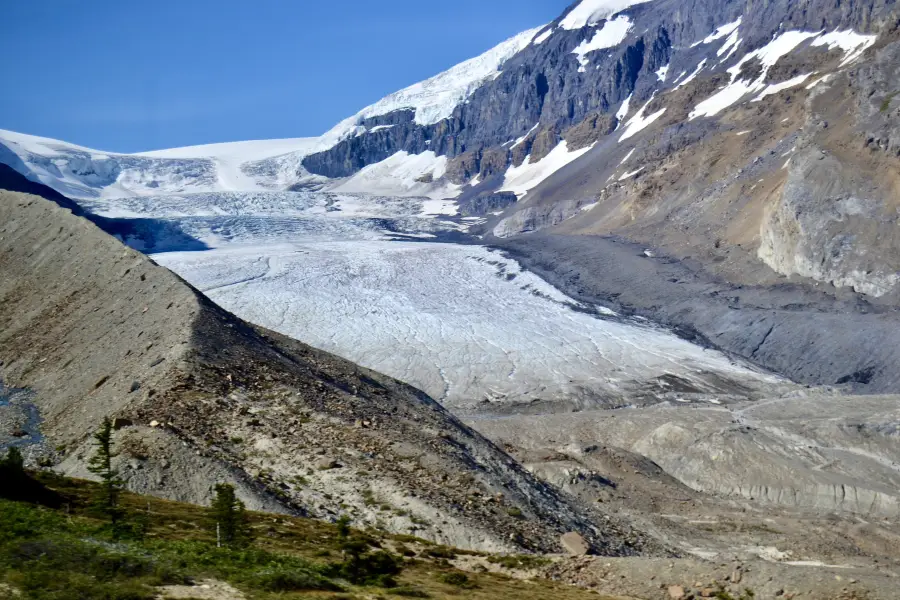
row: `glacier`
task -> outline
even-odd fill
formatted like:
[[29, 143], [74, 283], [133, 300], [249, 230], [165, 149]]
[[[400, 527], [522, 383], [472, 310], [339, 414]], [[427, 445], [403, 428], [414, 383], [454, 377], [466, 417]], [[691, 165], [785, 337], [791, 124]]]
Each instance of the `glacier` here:
[[221, 192], [82, 200], [82, 205], [98, 215], [175, 221], [183, 232], [203, 242], [207, 250], [154, 253], [153, 260], [179, 274], [221, 306], [247, 320], [301, 340], [407, 382], [422, 389], [459, 414], [560, 407], [618, 406], [664, 400], [710, 402], [726, 401], [733, 396], [781, 389], [788, 383], [713, 350], [702, 348], [646, 321], [622, 317], [601, 306], [586, 305], [569, 298], [497, 250], [474, 244], [447, 243], [448, 236], [461, 234], [471, 221], [433, 210], [427, 197], [398, 197], [338, 192]]

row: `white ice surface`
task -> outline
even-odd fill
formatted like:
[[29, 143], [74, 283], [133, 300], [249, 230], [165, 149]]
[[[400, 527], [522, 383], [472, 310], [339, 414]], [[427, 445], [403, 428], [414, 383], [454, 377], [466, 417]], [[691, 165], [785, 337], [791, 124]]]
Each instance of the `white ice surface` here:
[[633, 26], [631, 21], [627, 15], [623, 15], [614, 19], [606, 21], [601, 29], [595, 31], [593, 36], [588, 40], [584, 40], [571, 52], [576, 55], [581, 65], [580, 71], [584, 71], [589, 62], [586, 55], [592, 52], [617, 46], [624, 41]]
[[[610, 310], [579, 305], [532, 274], [523, 272], [516, 262], [482, 247], [422, 242], [390, 241], [398, 237], [426, 240], [462, 228], [457, 221], [442, 215], [454, 211], [456, 206], [437, 200], [323, 192], [217, 192], [115, 198], [99, 197], [80, 201], [86, 208], [98, 214], [170, 221], [211, 249], [202, 251], [155, 254], [154, 258], [206, 292], [213, 300], [244, 318], [412, 383], [453, 407], [468, 408], [480, 402], [580, 401], [597, 397], [624, 399], [660, 388], [654, 379], [668, 374], [699, 382], [723, 378], [753, 386], [769, 386], [775, 380], [734, 364], [721, 354], [702, 349], [657, 328], [629, 321], [603, 320], [584, 311], [612, 317]], [[549, 162], [557, 165], [572, 158], [563, 145]]]
[[694, 381], [704, 371], [755, 383], [775, 381], [735, 365], [721, 354], [699, 348], [664, 331], [635, 324], [600, 319], [575, 309], [575, 302], [507, 258], [488, 249], [447, 244], [364, 241], [339, 241], [225, 248], [212, 251], [155, 255], [155, 260], [177, 272], [225, 308], [249, 320], [413, 384], [450, 407], [465, 410], [484, 402], [561, 400], [598, 394], [623, 395], [636, 384], [670, 373]]
[[328, 143], [336, 143], [347, 136], [361, 120], [390, 113], [402, 109], [411, 109], [415, 111], [415, 122], [422, 125], [433, 124], [451, 116], [455, 108], [466, 100], [486, 82], [500, 75], [502, 65], [530, 44], [543, 26], [518, 34], [479, 56], [459, 64], [444, 72], [394, 93], [367, 107], [339, 124], [321, 137]]
[[567, 142], [562, 141], [546, 156], [537, 163], [530, 163], [530, 154], [519, 167], [512, 165], [507, 170], [501, 191], [510, 191], [522, 198], [528, 191], [536, 187], [555, 172], [588, 152], [594, 145], [574, 151], [568, 151]]
[[631, 6], [644, 3], [651, 0], [582, 0], [559, 24], [564, 29], [580, 29], [589, 25], [594, 25]]
[[211, 144], [160, 150], [140, 153], [133, 155], [154, 158], [183, 159], [216, 158], [241, 163], [265, 159], [291, 152], [303, 151], [308, 149], [316, 144], [318, 138], [291, 138], [285, 139], [260, 140]]

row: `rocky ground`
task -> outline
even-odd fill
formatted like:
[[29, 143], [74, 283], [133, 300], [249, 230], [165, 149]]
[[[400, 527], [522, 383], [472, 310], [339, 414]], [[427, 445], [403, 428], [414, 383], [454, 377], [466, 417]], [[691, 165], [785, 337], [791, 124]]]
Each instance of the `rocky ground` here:
[[835, 385], [872, 393], [895, 390], [900, 382], [900, 372], [894, 367], [900, 359], [900, 316], [894, 307], [877, 304], [846, 290], [822, 290], [785, 280], [777, 285], [754, 285], [733, 283], [709, 271], [705, 264], [697, 260], [673, 258], [641, 244], [614, 237], [558, 235], [543, 232], [495, 242], [525, 266], [580, 302], [603, 304], [625, 314], [636, 314], [670, 327], [689, 339], [696, 339], [783, 374], [796, 381], [813, 385]]

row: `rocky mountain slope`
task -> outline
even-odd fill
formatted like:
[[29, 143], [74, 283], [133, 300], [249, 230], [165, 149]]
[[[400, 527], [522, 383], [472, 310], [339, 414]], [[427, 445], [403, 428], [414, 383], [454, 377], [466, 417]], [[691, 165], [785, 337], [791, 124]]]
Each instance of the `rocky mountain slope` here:
[[60, 461], [65, 472], [80, 474], [91, 448], [87, 438], [104, 415], [118, 418], [123, 462], [133, 489], [199, 503], [208, 497], [212, 481], [234, 480], [251, 505], [271, 510], [298, 511], [323, 519], [347, 513], [359, 524], [374, 525], [474, 548], [556, 550], [560, 533], [578, 529], [606, 552], [627, 554], [659, 547], [625, 523], [596, 527], [601, 516], [532, 477], [508, 456], [458, 421], [424, 394], [400, 383], [274, 333], [251, 326], [218, 308], [173, 274], [98, 229], [95, 225], [38, 196], [0, 191], [0, 373], [7, 385], [32, 391], [26, 403], [40, 410], [40, 431], [29, 450], [34, 460]]

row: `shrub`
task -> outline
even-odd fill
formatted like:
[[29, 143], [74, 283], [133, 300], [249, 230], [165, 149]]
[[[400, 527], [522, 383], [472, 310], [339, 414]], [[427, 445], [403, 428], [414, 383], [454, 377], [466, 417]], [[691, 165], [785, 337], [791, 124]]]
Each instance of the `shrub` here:
[[256, 588], [271, 592], [327, 591], [342, 591], [341, 587], [330, 581], [320, 573], [312, 569], [302, 570], [295, 568], [287, 568], [279, 567], [274, 569], [257, 572], [252, 578], [251, 583]]
[[439, 575], [439, 580], [443, 583], [457, 587], [470, 589], [476, 587], [466, 574], [456, 571], [446, 573]]
[[423, 554], [429, 557], [446, 559], [451, 560], [456, 558], [458, 553], [452, 548], [445, 546], [437, 546], [426, 549]]
[[488, 562], [499, 565], [505, 568], [512, 569], [528, 569], [540, 567], [550, 563], [550, 560], [542, 556], [524, 555], [506, 555], [496, 556], [488, 556]]

